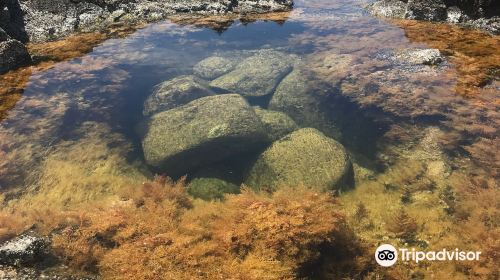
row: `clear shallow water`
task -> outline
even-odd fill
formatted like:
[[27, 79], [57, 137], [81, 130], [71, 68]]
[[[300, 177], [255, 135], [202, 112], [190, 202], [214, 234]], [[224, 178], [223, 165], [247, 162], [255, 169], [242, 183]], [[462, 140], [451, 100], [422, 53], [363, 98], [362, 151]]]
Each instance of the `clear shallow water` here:
[[[498, 203], [500, 102], [499, 95], [500, 38], [443, 24], [408, 21], [383, 21], [365, 14], [357, 1], [319, 1], [298, 2], [293, 12], [237, 18], [233, 16], [200, 18], [177, 17], [137, 29], [127, 29], [118, 35], [86, 34], [65, 41], [30, 47], [54, 54], [55, 61], [0, 76], [0, 227], [0, 241], [12, 237], [35, 225], [52, 237], [53, 245], [72, 269], [85, 268], [109, 278], [151, 273], [187, 275], [204, 275], [225, 262], [234, 270], [234, 261], [266, 270], [269, 264], [267, 255], [242, 256], [226, 252], [228, 260], [213, 258], [212, 248], [226, 248], [228, 221], [240, 220], [240, 213], [250, 217], [249, 223], [234, 223], [235, 231], [248, 232], [250, 243], [241, 243], [244, 252], [254, 239], [255, 227], [263, 228], [265, 247], [276, 240], [291, 240], [283, 226], [305, 219], [304, 226], [292, 231], [299, 244], [288, 253], [275, 243], [277, 260], [303, 249], [302, 238], [316, 244], [326, 227], [335, 227], [330, 211], [316, 213], [318, 209], [329, 209], [344, 216], [350, 229], [348, 235], [334, 240], [334, 252], [329, 251], [332, 242], [329, 230], [322, 235], [329, 248], [311, 246], [314, 255], [321, 250], [321, 259], [313, 259], [295, 275], [309, 276], [313, 279], [365, 278], [370, 279], [470, 279], [492, 279], [496, 278], [499, 218]], [[154, 171], [145, 164], [138, 127], [143, 120], [143, 103], [158, 83], [193, 71], [193, 65], [214, 54], [230, 57], [239, 52], [272, 49], [297, 56], [306, 70], [311, 96], [322, 95], [322, 110], [329, 119], [310, 123], [346, 146], [354, 163], [354, 189], [339, 194], [340, 205], [314, 193], [303, 195], [292, 191], [275, 198], [263, 194], [259, 201], [247, 194], [235, 196], [221, 203], [190, 202], [183, 195], [184, 186], [171, 198], [163, 183], [142, 184], [153, 179]], [[405, 247], [411, 245], [422, 250], [465, 249], [482, 252], [485, 257], [481, 262], [469, 264], [438, 262], [396, 266], [393, 270], [378, 271], [371, 263], [374, 248], [382, 242]], [[189, 170], [189, 177], [220, 177], [239, 184], [259, 151]], [[399, 55], [415, 48], [439, 48], [445, 59], [437, 67], [408, 62], [410, 58]], [[165, 258], [171, 244], [171, 234], [180, 245], [179, 259]], [[149, 206], [135, 201], [136, 196], [156, 201]], [[155, 244], [149, 249], [143, 245], [158, 238], [168, 245]], [[183, 210], [170, 207], [180, 195]], [[263, 207], [255, 220], [255, 209], [262, 204], [275, 205], [270, 208]], [[315, 206], [304, 218], [304, 210], [296, 205]], [[277, 271], [295, 270], [286, 261]], [[140, 250], [139, 258], [149, 261], [129, 263]], [[276, 221], [270, 220], [267, 209], [276, 214]], [[198, 240], [186, 249], [185, 240]], [[254, 262], [260, 256], [265, 256], [265, 263]], [[178, 217], [180, 223], [171, 223], [171, 217]], [[284, 204], [287, 214], [280, 218]], [[116, 224], [126, 225], [116, 232]], [[199, 263], [206, 264], [201, 272]]]
[[[360, 165], [376, 171], [387, 166], [402, 154], [396, 147], [408, 148], [414, 139], [421, 137], [419, 131], [428, 126], [438, 126], [450, 133], [475, 125], [475, 130], [450, 140], [452, 153], [463, 155], [464, 148], [455, 142], [475, 143], [483, 138], [496, 143], [498, 123], [497, 108], [498, 83], [494, 74], [486, 74], [487, 88], [472, 88], [479, 92], [473, 100], [461, 97], [460, 64], [454, 64], [454, 60], [475, 59], [474, 52], [467, 57], [461, 57], [463, 50], [454, 51], [453, 42], [442, 48], [443, 53], [450, 55], [440, 67], [402, 66], [383, 58], [382, 54], [400, 49], [436, 47], [436, 40], [408, 37], [408, 22], [385, 22], [367, 15], [360, 7], [364, 3], [343, 1], [328, 4], [324, 1], [298, 2], [294, 12], [268, 15], [249, 20], [215, 17], [211, 20], [178, 18], [148, 25], [123, 38], [110, 39], [94, 47], [92, 51], [79, 57], [55, 64], [48, 69], [33, 72], [22, 89], [22, 96], [6, 113], [0, 124], [0, 185], [4, 190], [33, 184], [43, 171], [44, 158], [54, 152], [62, 141], [71, 140], [78, 144], [81, 133], [76, 133], [84, 123], [95, 122], [106, 126], [109, 131], [121, 134], [125, 142], [132, 144], [132, 149], [123, 155], [129, 163], [133, 163], [148, 176], [147, 168], [144, 164], [139, 137], [134, 128], [144, 119], [142, 115], [143, 103], [158, 83], [183, 74], [191, 74], [193, 65], [215, 53], [227, 54], [231, 52], [272, 48], [285, 52], [299, 55], [326, 85], [326, 90], [332, 93], [330, 98], [333, 122], [340, 132], [338, 139], [348, 148]], [[498, 61], [498, 38], [479, 33], [474, 37], [482, 42], [483, 50], [493, 51], [492, 61], [482, 73], [493, 73]], [[415, 129], [404, 139], [385, 139], [396, 126], [404, 130]], [[483, 154], [479, 153], [478, 162], [495, 175], [498, 171], [496, 163], [482, 163]], [[343, 60], [335, 55], [348, 55], [350, 63], [344, 64]], [[440, 28], [445, 32], [458, 32], [452, 27]], [[342, 88], [342, 94], [334, 94], [336, 88]], [[334, 54], [333, 63], [326, 62]]]

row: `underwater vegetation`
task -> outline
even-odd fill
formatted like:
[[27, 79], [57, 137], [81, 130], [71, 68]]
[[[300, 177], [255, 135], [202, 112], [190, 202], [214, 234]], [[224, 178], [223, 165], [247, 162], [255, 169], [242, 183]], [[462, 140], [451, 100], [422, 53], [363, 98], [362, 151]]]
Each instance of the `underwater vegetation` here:
[[[343, 267], [329, 272], [341, 274], [347, 272], [349, 258], [354, 258], [363, 250], [354, 238], [344, 240], [349, 232], [336, 200], [328, 194], [314, 192], [305, 188], [282, 189], [272, 194], [253, 192], [244, 188], [241, 195], [227, 195], [223, 202], [207, 202], [193, 199], [187, 195], [184, 180], [175, 182], [163, 177], [157, 177], [154, 181], [121, 189], [119, 198], [112, 203], [88, 202], [77, 208], [59, 209], [53, 207], [45, 213], [32, 209], [9, 215], [4, 212], [0, 216], [2, 227], [22, 220], [25, 226], [33, 228], [50, 235], [54, 252], [63, 262], [72, 267], [98, 273], [104, 279], [263, 279], [289, 279], [321, 272], [317, 268], [312, 272], [308, 266], [319, 261], [323, 253], [335, 255], [336, 250], [347, 250], [344, 245], [349, 245], [352, 252], [345, 254]], [[2, 238], [9, 234], [3, 227]], [[357, 265], [351, 262], [352, 268]]]
[[[49, 239], [56, 264], [104, 279], [498, 279], [500, 274], [499, 156], [498, 37], [447, 25], [397, 20], [394, 27], [354, 12], [341, 17], [334, 13], [314, 13], [300, 8], [292, 12], [240, 17], [227, 16], [181, 17], [165, 22], [121, 40], [102, 42], [107, 38], [120, 38], [120, 33], [86, 34], [30, 48], [41, 59], [39, 65], [0, 76], [7, 86], [0, 86], [0, 144], [0, 243], [31, 230]], [[238, 154], [226, 162], [211, 157], [209, 166], [200, 166], [199, 152], [182, 164], [197, 166], [186, 178], [167, 179], [145, 164], [136, 124], [149, 117], [142, 104], [150, 93], [161, 103], [179, 103], [165, 109], [183, 106], [201, 97], [185, 98], [190, 91], [205, 90], [201, 95], [231, 98], [214, 89], [249, 95], [256, 92], [252, 87], [264, 87], [275, 95], [242, 102], [248, 117], [267, 137], [259, 155]], [[380, 268], [373, 259], [373, 250], [381, 243], [424, 250], [459, 249], [483, 252], [479, 262], [400, 263], [390, 268]], [[240, 28], [251, 31], [253, 20], [297, 24], [281, 48], [272, 44], [246, 46], [245, 39], [226, 40]], [[154, 140], [183, 142], [194, 138], [190, 131], [175, 139], [187, 122], [199, 132], [218, 117], [231, 113], [223, 106], [198, 106], [179, 117], [179, 124]], [[279, 71], [255, 74], [274, 59], [270, 56], [260, 59], [250, 58], [264, 49], [263, 54], [279, 54]], [[329, 3], [310, 0], [310, 8], [342, 10], [345, 2]], [[345, 158], [340, 168], [345, 176], [331, 175], [333, 158]], [[230, 132], [235, 128], [219, 126], [206, 132], [210, 137]], [[414, 54], [431, 53], [431, 60], [415, 61]], [[213, 88], [192, 76], [218, 80]], [[239, 168], [253, 167], [253, 176], [241, 176]], [[236, 65], [249, 58], [261, 68]], [[325, 193], [322, 189], [325, 179], [330, 186]], [[187, 76], [183, 83], [168, 83]], [[333, 150], [341, 150], [342, 156], [331, 155]], [[241, 118], [243, 109], [233, 113]], [[253, 82], [245, 85], [236, 79]], [[218, 73], [226, 78], [210, 77]]]

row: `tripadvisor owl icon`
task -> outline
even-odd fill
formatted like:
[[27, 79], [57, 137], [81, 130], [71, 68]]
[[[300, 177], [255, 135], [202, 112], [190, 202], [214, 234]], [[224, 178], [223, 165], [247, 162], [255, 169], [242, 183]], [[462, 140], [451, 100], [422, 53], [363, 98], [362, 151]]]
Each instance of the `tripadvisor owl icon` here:
[[395, 247], [389, 244], [382, 244], [376, 249], [375, 254], [375, 259], [378, 264], [382, 266], [387, 267], [394, 265], [396, 263], [398, 256], [397, 251]]

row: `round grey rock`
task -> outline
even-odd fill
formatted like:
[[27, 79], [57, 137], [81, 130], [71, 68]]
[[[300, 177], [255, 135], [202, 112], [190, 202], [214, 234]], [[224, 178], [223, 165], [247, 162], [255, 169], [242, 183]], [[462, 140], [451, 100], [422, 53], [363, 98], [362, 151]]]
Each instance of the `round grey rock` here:
[[286, 114], [282, 112], [263, 109], [259, 107], [254, 107], [257, 115], [261, 120], [267, 133], [270, 140], [275, 141], [292, 132], [299, 128], [295, 121]]
[[202, 97], [209, 96], [214, 94], [210, 89], [200, 83], [192, 76], [180, 76], [164, 82], [156, 86], [152, 94], [147, 99], [144, 104], [143, 115], [148, 116], [163, 111], [171, 109], [189, 103], [189, 102]]
[[310, 81], [303, 72], [301, 68], [296, 67], [290, 74], [286, 76], [278, 86], [269, 104], [268, 109], [276, 111], [280, 111], [285, 113], [293, 119], [299, 126], [317, 128], [329, 136], [340, 140], [341, 134], [338, 128], [330, 117], [329, 110], [326, 102], [329, 92], [323, 89], [311, 87], [314, 81]]
[[266, 189], [275, 190], [283, 186], [295, 187], [301, 185], [320, 191], [341, 189], [347, 187], [352, 179], [352, 164], [346, 151], [342, 145], [334, 140], [325, 136], [324, 134], [317, 130], [312, 128], [304, 128], [294, 132], [283, 138], [275, 142], [260, 155], [251, 169], [245, 182], [245, 184], [255, 189]]
[[218, 77], [231, 71], [235, 68], [239, 61], [238, 59], [232, 59], [226, 58], [219, 56], [213, 56], [205, 59], [197, 63], [193, 68], [193, 74], [201, 78], [208, 80], [212, 80]]
[[263, 50], [245, 59], [232, 71], [212, 81], [209, 86], [220, 91], [227, 92], [234, 92], [249, 97], [257, 97], [272, 94], [276, 86], [292, 69], [296, 57], [282, 52], [271, 50]]
[[268, 141], [267, 135], [260, 120], [253, 109], [244, 98], [236, 94], [227, 94], [204, 97], [193, 101], [183, 106], [153, 115], [146, 123], [145, 134], [142, 143], [145, 158], [148, 164], [172, 176], [184, 175], [193, 168], [219, 161], [226, 158], [258, 148]]

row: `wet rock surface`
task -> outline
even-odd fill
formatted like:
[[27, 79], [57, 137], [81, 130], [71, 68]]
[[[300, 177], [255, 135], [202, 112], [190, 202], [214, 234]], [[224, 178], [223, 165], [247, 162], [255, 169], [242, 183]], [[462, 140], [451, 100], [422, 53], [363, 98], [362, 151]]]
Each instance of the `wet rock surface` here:
[[200, 82], [196, 80], [196, 78], [192, 76], [180, 76], [157, 85], [152, 95], [149, 96], [144, 105], [143, 115], [148, 116], [163, 111], [171, 109], [189, 103], [189, 102], [202, 97], [213, 95], [212, 91]]
[[201, 61], [195, 65], [193, 71], [194, 75], [207, 80], [212, 80], [221, 76], [222, 75], [227, 73], [233, 70], [240, 61], [242, 59], [234, 58], [229, 58], [218, 56], [213, 56], [205, 59]]
[[500, 34], [500, 2], [496, 1], [482, 0], [449, 1], [437, 0], [410, 0], [406, 1], [390, 0], [380, 0], [368, 5], [367, 10], [372, 14], [376, 16], [403, 19], [408, 19], [432, 21], [445, 21], [485, 30], [494, 34]]
[[209, 85], [217, 90], [227, 92], [234, 92], [249, 97], [260, 97], [272, 94], [275, 88], [282, 78], [288, 74], [292, 70], [296, 57], [274, 50], [259, 50], [256, 54], [245, 59], [236, 66], [234, 70], [212, 81]]
[[181, 1], [149, 1], [141, 0], [137, 1], [123, 0], [83, 1], [55, 0], [8, 0], [8, 17], [0, 22], [0, 27], [8, 27], [12, 30], [25, 34], [30, 41], [45, 41], [66, 36], [78, 30], [94, 30], [118, 22], [152, 21], [162, 19], [169, 15], [180, 13], [200, 13], [205, 14], [226, 13], [284, 11], [291, 9], [293, 2], [289, 0], [274, 0], [252, 1], [243, 0], [235, 1], [222, 0], [212, 1], [189, 0]]
[[252, 168], [245, 182], [247, 185], [257, 189], [266, 188], [273, 190], [286, 186], [297, 186], [302, 185], [313, 188], [319, 191], [345, 188], [349, 186], [349, 176], [352, 176], [352, 164], [346, 151], [342, 145], [334, 140], [325, 136], [324, 134], [317, 130], [312, 128], [303, 128], [292, 133], [275, 142], [259, 156]]
[[385, 59], [390, 61], [396, 65], [400, 66], [403, 65], [438, 65], [445, 61], [445, 57], [442, 55], [438, 49], [427, 49], [409, 48], [395, 51], [381, 52], [378, 56], [378, 58]]
[[72, 273], [71, 270], [63, 266], [55, 268], [50, 268], [43, 270], [32, 268], [24, 267], [22, 268], [10, 266], [0, 265], [0, 279], [5, 280], [38, 280], [42, 279], [53, 280], [95, 280], [99, 278], [94, 276], [88, 275], [78, 275], [82, 273]]
[[26, 233], [4, 243], [0, 245], [0, 264], [7, 265], [12, 265], [16, 266], [21, 265], [33, 265], [44, 261], [49, 256], [48, 241], [43, 238], [30, 233]]
[[275, 111], [263, 109], [259, 107], [255, 107], [255, 111], [257, 115], [261, 120], [266, 130], [270, 140], [274, 141], [279, 139], [288, 134], [298, 129], [298, 125], [289, 116], [282, 112]]
[[147, 125], [147, 131], [142, 142], [145, 157], [148, 164], [164, 171], [171, 175], [182, 175], [191, 168], [218, 161], [230, 156], [249, 151], [260, 146], [268, 140], [262, 123], [253, 110], [241, 96], [234, 94], [227, 94], [201, 98], [180, 107], [163, 112], [152, 116]]
[[330, 136], [336, 138], [340, 138], [340, 133], [333, 122], [329, 121], [329, 116], [325, 107], [325, 102], [327, 99], [327, 92], [323, 89], [315, 88], [315, 82], [310, 82], [302, 69], [297, 68], [287, 75], [277, 87], [275, 92], [269, 103], [268, 109], [283, 112], [290, 116], [296, 123], [303, 127], [313, 127], [318, 129]]
[[27, 48], [19, 40], [13, 39], [9, 36], [0, 28], [0, 74], [29, 64], [31, 61], [31, 57], [28, 52]]

